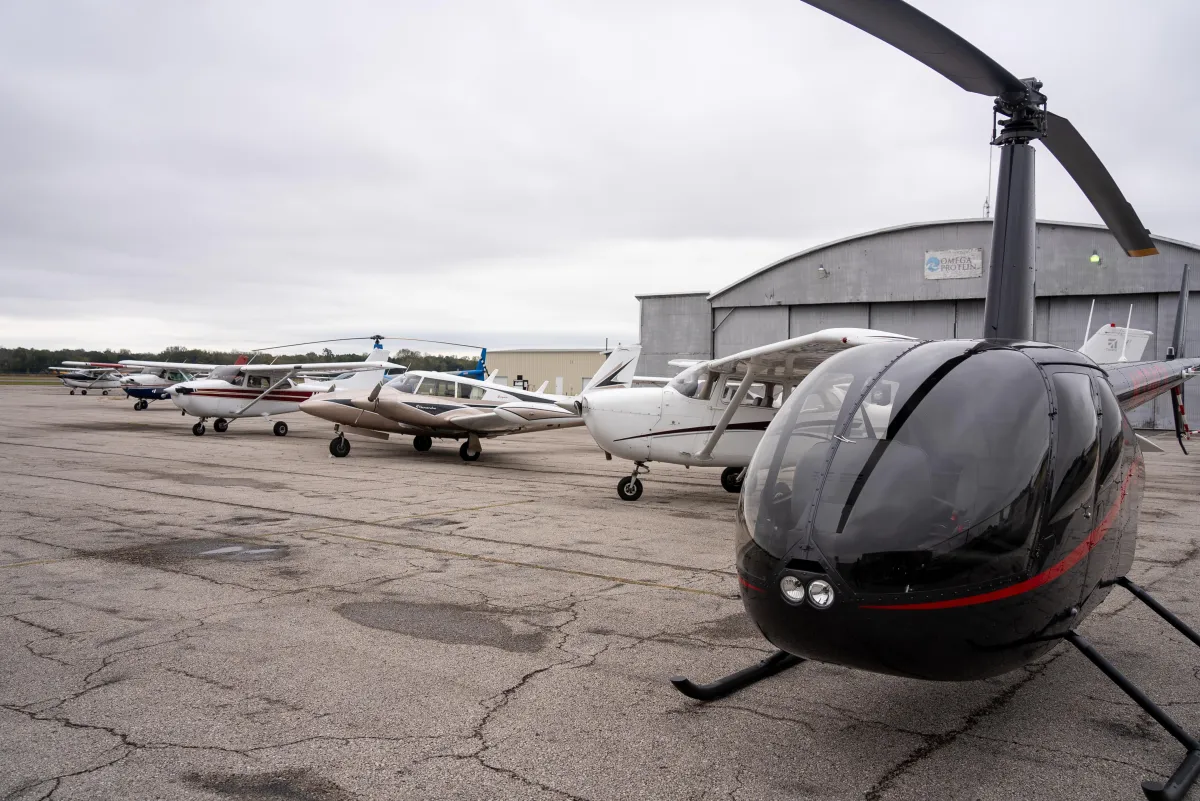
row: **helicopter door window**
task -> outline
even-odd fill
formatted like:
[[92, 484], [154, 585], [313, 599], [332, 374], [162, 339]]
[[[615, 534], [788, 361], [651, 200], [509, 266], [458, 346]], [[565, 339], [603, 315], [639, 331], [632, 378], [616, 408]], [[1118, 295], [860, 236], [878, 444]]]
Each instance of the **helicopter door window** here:
[[1092, 504], [1099, 447], [1097, 409], [1090, 374], [1059, 371], [1051, 377], [1057, 403], [1054, 490], [1050, 508], [1050, 523], [1072, 515], [1080, 506]]

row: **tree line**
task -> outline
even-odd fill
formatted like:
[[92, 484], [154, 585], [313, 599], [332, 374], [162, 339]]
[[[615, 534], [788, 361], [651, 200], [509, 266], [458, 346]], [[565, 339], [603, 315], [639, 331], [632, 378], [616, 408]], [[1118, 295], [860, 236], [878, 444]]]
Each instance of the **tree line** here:
[[[65, 361], [118, 362], [125, 359], [213, 364], [232, 364], [244, 353], [236, 351], [216, 351], [178, 346], [172, 346], [156, 353], [134, 352], [128, 349], [112, 350], [9, 348], [0, 348], [0, 373], [44, 373], [49, 367], [61, 365]], [[474, 368], [478, 359], [474, 357], [448, 356], [428, 354], [402, 348], [390, 359], [394, 363], [404, 365], [413, 370], [454, 371]], [[365, 357], [362, 352], [338, 354], [327, 348], [319, 352], [314, 351], [281, 355], [261, 354], [254, 361], [291, 363], [360, 361]]]

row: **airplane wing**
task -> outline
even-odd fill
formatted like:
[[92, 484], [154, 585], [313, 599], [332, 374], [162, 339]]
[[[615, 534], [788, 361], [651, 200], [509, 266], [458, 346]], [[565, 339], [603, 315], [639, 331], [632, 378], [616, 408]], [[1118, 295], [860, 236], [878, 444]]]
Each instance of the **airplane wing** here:
[[582, 425], [582, 418], [577, 414], [553, 404], [524, 401], [515, 401], [489, 409], [467, 408], [454, 411], [438, 416], [443, 420], [467, 431], [491, 434], [515, 433], [520, 430], [554, 428]]
[[713, 431], [702, 447], [692, 456], [700, 462], [711, 458], [711, 454], [755, 380], [775, 379], [800, 380], [829, 357], [840, 351], [860, 345], [889, 342], [918, 342], [914, 337], [866, 329], [841, 328], [822, 330], [810, 334], [747, 350], [705, 363], [701, 362], [692, 369], [721, 374], [740, 374], [747, 377], [738, 387]]
[[122, 360], [119, 366], [126, 367], [144, 367], [179, 370], [191, 373], [196, 372], [210, 372], [218, 367], [232, 365], [223, 365], [203, 364], [187, 362], [168, 362], [133, 360]]
[[709, 371], [723, 374], [752, 372], [761, 377], [803, 377], [828, 357], [842, 350], [861, 345], [881, 342], [920, 341], [915, 338], [887, 332], [853, 328], [827, 329], [787, 340], [746, 350], [708, 362], [706, 366]]
[[686, 368], [691, 367], [705, 360], [685, 359], [674, 359], [668, 361], [668, 366], [675, 367]]

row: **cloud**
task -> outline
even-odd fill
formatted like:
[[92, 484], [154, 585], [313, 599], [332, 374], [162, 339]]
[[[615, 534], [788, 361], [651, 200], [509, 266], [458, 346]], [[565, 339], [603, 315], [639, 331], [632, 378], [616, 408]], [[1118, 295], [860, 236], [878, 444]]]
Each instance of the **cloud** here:
[[[785, 254], [830, 238], [915, 220], [978, 215], [987, 191], [990, 101], [964, 93], [917, 62], [796, 0], [743, 3], [349, 2], [98, 3], [52, 2], [0, 5], [0, 343], [8, 345], [248, 345], [391, 327], [485, 344], [558, 344], [637, 336], [636, 293], [717, 288]], [[1018, 74], [1042, 77], [1054, 111], [1070, 117], [1098, 151], [1153, 232], [1200, 241], [1193, 188], [1200, 176], [1191, 136], [1200, 113], [1188, 38], [1200, 15], [1189, 2], [1020, 2], [1001, 7], [930, 0], [919, 4]], [[1081, 194], [1044, 150], [1039, 161], [1038, 212], [1044, 218], [1099, 221]]]

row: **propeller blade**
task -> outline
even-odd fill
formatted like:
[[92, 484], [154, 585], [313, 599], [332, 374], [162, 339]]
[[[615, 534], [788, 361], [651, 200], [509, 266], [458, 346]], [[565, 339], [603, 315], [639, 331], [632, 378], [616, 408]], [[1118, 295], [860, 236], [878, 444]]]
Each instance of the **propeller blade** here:
[[1047, 131], [1042, 141], [1080, 187], [1127, 254], [1136, 257], [1154, 255], [1158, 252], [1148, 232], [1106, 168], [1092, 149], [1068, 119], [1047, 111]]
[[385, 384], [386, 378], [384, 380], [380, 380], [375, 387], [372, 388], [367, 398], [368, 402], [374, 403], [377, 399], [381, 390]]
[[925, 64], [967, 91], [993, 97], [1009, 92], [1026, 93], [1025, 84], [961, 36], [901, 0], [804, 0], [809, 4], [834, 16], [893, 46]]

